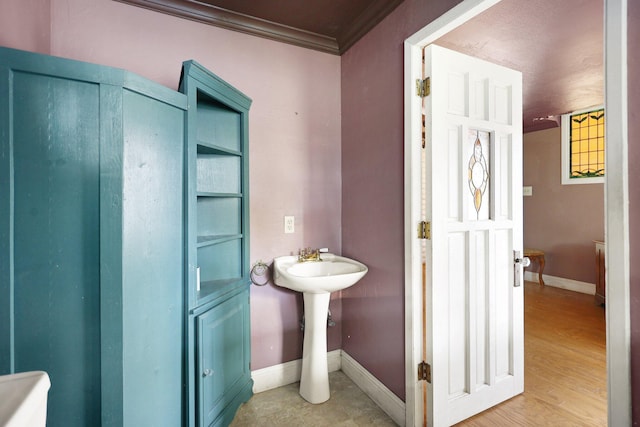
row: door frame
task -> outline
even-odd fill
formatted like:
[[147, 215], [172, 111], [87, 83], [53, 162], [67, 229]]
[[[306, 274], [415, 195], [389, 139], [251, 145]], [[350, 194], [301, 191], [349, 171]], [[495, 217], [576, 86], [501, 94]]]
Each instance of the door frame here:
[[[629, 254], [628, 199], [628, 174], [627, 157], [628, 135], [627, 86], [627, 0], [607, 0], [604, 4], [605, 30], [605, 107], [608, 111], [606, 137], [605, 226], [608, 298], [606, 308], [608, 425], [631, 425], [631, 419]], [[502, 0], [465, 0], [404, 41], [404, 122], [405, 158], [404, 162], [405, 282], [405, 340], [406, 426], [418, 426], [423, 418], [421, 387], [417, 386], [417, 366], [422, 360], [422, 314], [421, 253], [419, 241], [416, 237], [417, 225], [421, 219], [421, 169], [420, 158], [422, 132], [421, 127], [422, 100], [415, 93], [415, 80], [422, 78], [422, 48], [496, 4]]]

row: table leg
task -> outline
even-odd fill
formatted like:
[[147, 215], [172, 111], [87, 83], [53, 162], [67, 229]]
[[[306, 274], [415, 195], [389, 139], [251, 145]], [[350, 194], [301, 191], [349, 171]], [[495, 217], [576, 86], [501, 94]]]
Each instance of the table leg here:
[[545, 265], [545, 260], [544, 256], [540, 256], [542, 257], [537, 257], [539, 265], [539, 270], [538, 274], [539, 278], [539, 283], [541, 286], [545, 286], [545, 284], [543, 278], [543, 273]]

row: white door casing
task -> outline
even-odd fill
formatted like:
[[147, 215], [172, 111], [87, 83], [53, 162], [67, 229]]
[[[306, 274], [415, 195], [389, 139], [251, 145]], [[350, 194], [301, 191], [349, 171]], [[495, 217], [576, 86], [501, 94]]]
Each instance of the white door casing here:
[[[627, 69], [626, 65], [627, 43], [627, 0], [608, 0], [605, 4], [605, 107], [611, 113], [607, 122], [607, 166], [614, 165], [607, 174], [605, 187], [608, 295], [612, 304], [607, 304], [607, 354], [609, 425], [631, 425], [631, 418], [629, 288], [628, 195], [627, 154], [628, 137], [627, 130]], [[407, 39], [404, 44], [405, 70], [404, 80], [405, 118], [405, 252], [406, 396], [406, 426], [422, 426], [424, 408], [421, 398], [421, 382], [417, 380], [417, 365], [421, 359], [421, 325], [422, 307], [420, 299], [421, 254], [415, 228], [420, 216], [420, 178], [421, 102], [415, 93], [415, 81], [422, 76], [422, 48], [496, 4], [501, 0], [464, 0]]]
[[515, 284], [522, 279], [522, 265], [514, 265], [514, 251], [522, 251], [522, 73], [432, 45], [425, 48], [425, 76], [431, 79], [431, 94], [423, 100], [426, 118], [425, 189], [426, 220], [431, 222], [431, 240], [426, 242], [426, 262], [427, 362], [432, 366], [432, 383], [428, 389], [427, 409], [429, 425], [436, 426], [452, 425], [522, 392], [524, 387], [523, 290]]

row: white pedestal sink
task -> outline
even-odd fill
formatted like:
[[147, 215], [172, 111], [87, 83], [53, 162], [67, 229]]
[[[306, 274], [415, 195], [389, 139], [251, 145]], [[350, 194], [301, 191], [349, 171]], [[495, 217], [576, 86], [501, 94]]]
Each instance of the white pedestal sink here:
[[305, 325], [303, 347], [302, 370], [300, 385], [300, 395], [306, 400], [314, 404], [326, 402], [330, 397], [327, 360], [327, 316], [331, 292], [344, 289], [356, 283], [367, 273], [368, 269], [364, 264], [348, 258], [329, 254], [321, 254], [322, 261], [316, 261], [298, 262], [298, 256], [282, 256], [274, 259], [274, 281], [276, 285], [303, 293], [305, 317]]

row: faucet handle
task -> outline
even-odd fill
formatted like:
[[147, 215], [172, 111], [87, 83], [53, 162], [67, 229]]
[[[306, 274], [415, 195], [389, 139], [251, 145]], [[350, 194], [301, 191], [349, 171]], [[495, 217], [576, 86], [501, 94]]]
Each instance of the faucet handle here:
[[328, 253], [329, 249], [325, 247], [326, 248], [322, 248], [318, 249], [319, 253]]

